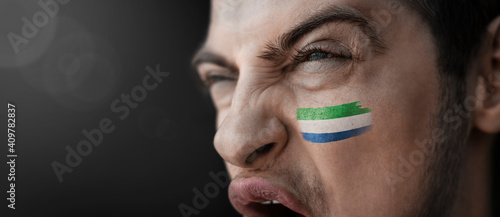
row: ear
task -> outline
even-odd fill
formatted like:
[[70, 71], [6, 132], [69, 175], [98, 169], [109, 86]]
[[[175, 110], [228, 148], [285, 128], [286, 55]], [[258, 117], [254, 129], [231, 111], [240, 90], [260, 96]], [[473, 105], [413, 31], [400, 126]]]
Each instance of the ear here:
[[488, 27], [488, 37], [485, 41], [483, 57], [481, 57], [480, 64], [481, 73], [479, 76], [479, 80], [476, 87], [476, 93], [477, 105], [474, 117], [474, 125], [480, 130], [486, 133], [494, 134], [500, 132], [500, 15], [490, 23]]

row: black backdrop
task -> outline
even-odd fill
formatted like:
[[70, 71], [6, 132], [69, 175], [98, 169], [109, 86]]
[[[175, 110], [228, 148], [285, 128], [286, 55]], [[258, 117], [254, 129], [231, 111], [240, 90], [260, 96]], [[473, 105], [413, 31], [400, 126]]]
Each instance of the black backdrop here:
[[[209, 1], [97, 0], [71, 1], [57, 8], [53, 5], [48, 7], [53, 17], [34, 0], [2, 0], [0, 4], [0, 98], [1, 108], [0, 129], [2, 141], [7, 140], [7, 102], [16, 105], [16, 180], [15, 211], [7, 208], [8, 186], [7, 143], [0, 143], [1, 197], [3, 201], [0, 216], [100, 216], [107, 213], [116, 216], [183, 216], [178, 208], [181, 203], [193, 208], [194, 188], [203, 191], [208, 184], [210, 196], [205, 202], [198, 198], [198, 216], [236, 216], [227, 198], [227, 187], [213, 188], [214, 179], [208, 174], [224, 171], [224, 165], [211, 144], [214, 133], [214, 110], [209, 99], [198, 91], [189, 73], [190, 58], [203, 41], [207, 30], [209, 11]], [[56, 162], [66, 165], [67, 146], [75, 151], [80, 141], [88, 139], [82, 132], [98, 128], [102, 119], [113, 121], [114, 131], [103, 135], [102, 142], [90, 150], [83, 148], [79, 151], [90, 151], [70, 173], [64, 173], [60, 183], [52, 166]], [[158, 64], [161, 71], [170, 73], [158, 86], [144, 95], [140, 88], [148, 65], [155, 70]], [[110, 108], [114, 101], [132, 92], [140, 99], [135, 108], [128, 107], [129, 114], [125, 117], [125, 111], [115, 112]], [[7, 36], [11, 32], [29, 41], [19, 45], [17, 55]], [[28, 26], [23, 36], [24, 17], [37, 27], [36, 35]]]

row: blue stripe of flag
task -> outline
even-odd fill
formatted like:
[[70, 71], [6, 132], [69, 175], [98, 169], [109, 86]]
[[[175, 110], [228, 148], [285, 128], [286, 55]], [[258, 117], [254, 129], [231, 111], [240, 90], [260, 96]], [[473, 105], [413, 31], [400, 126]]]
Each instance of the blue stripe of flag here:
[[359, 128], [350, 130], [333, 133], [306, 133], [302, 132], [303, 138], [308, 141], [314, 143], [325, 143], [343, 140], [346, 139], [356, 136], [360, 135], [369, 130], [371, 126], [366, 126]]

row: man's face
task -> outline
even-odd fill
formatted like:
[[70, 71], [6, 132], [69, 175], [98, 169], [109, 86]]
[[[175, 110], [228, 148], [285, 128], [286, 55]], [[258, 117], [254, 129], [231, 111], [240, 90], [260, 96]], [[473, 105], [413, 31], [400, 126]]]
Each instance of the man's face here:
[[[425, 180], [433, 155], [420, 141], [431, 138], [439, 110], [439, 88], [436, 49], [428, 28], [415, 12], [395, 1], [379, 0], [370, 1], [354, 0], [289, 0], [285, 1], [265, 0], [242, 1], [230, 0], [213, 0], [212, 15], [208, 38], [204, 47], [195, 60], [200, 76], [207, 84], [217, 110], [217, 133], [214, 141], [216, 149], [224, 159], [233, 180], [229, 192], [230, 199], [237, 210], [246, 216], [282, 216], [291, 211], [307, 216], [408, 216], [421, 208], [427, 189]], [[366, 132], [334, 141], [315, 142], [304, 137], [304, 123], [298, 120], [298, 108], [321, 108], [354, 103], [371, 110], [370, 128]], [[345, 130], [356, 124], [355, 119], [342, 121], [309, 123], [314, 130]], [[282, 205], [267, 202], [271, 200], [279, 201]]]

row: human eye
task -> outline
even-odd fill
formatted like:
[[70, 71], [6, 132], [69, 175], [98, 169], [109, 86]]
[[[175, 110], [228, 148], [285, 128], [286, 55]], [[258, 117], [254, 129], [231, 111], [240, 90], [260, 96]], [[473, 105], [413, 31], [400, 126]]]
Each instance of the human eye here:
[[230, 81], [235, 81], [237, 80], [237, 76], [232, 72], [230, 70], [218, 68], [213, 68], [211, 69], [205, 70], [201, 70], [200, 75], [200, 77], [206, 87], [209, 89], [218, 84]]
[[307, 45], [292, 54], [292, 62], [285, 71], [290, 72], [289, 77], [291, 82], [296, 85], [311, 90], [319, 89], [327, 86], [331, 84], [337, 84], [350, 75], [359, 59], [354, 50], [344, 43], [334, 40], [325, 40], [321, 41], [317, 41]]
[[312, 53], [307, 55], [306, 57], [306, 61], [313, 61], [323, 59], [332, 58], [333, 56], [333, 54], [329, 53], [328, 52], [319, 50], [320, 51], [315, 51]]
[[296, 53], [293, 57], [293, 65], [297, 66], [303, 63], [321, 61], [331, 60], [343, 62], [353, 60], [353, 56], [349, 49], [337, 42], [322, 41], [318, 43], [309, 45], [302, 49], [296, 51]]
[[209, 88], [216, 84], [220, 82], [229, 81], [234, 81], [234, 78], [229, 76], [222, 75], [216, 74], [209, 74], [204, 81], [205, 85]]

